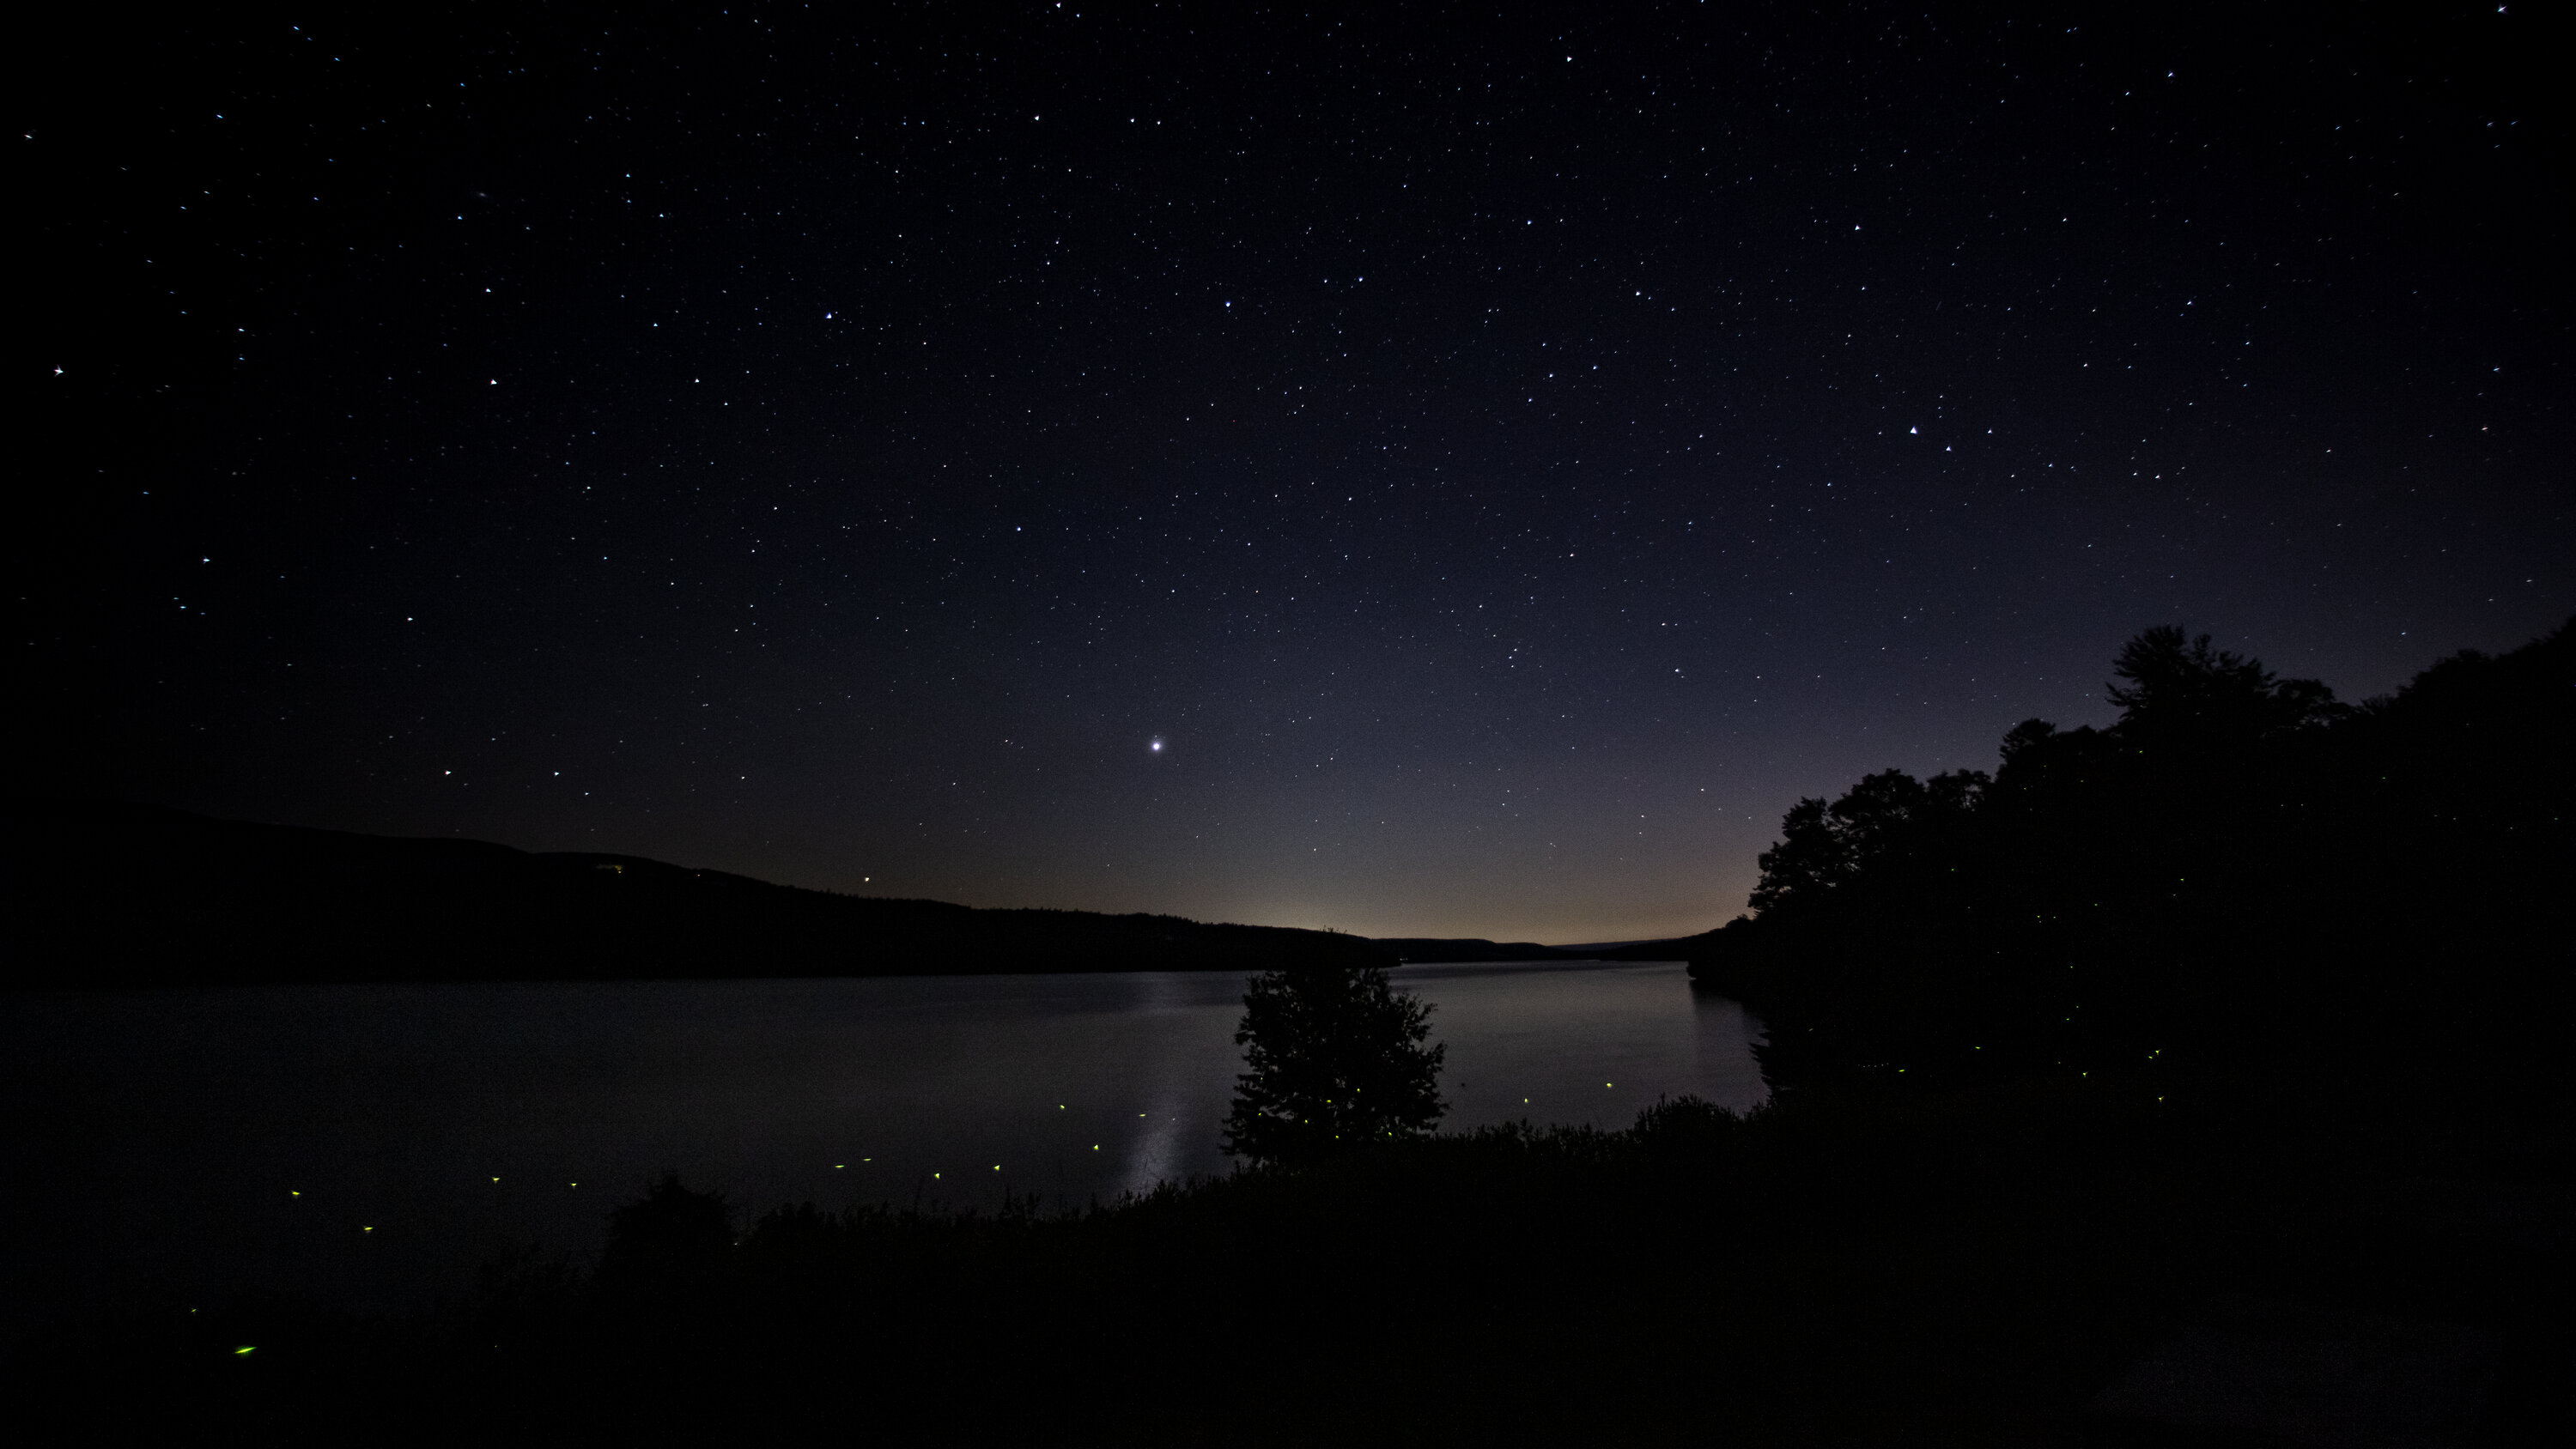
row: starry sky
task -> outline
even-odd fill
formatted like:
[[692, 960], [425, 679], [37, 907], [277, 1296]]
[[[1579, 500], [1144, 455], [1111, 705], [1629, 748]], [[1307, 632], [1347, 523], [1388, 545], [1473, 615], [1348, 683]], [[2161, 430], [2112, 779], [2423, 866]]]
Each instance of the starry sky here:
[[20, 96], [22, 477], [15, 789], [144, 799], [236, 817], [640, 854], [835, 890], [1422, 934], [1592, 942], [1694, 932], [1738, 911], [1786, 806], [1877, 769], [1987, 768], [2013, 722], [2102, 723], [2108, 658], [2138, 628], [2173, 621], [2359, 699], [2457, 648], [2511, 648], [2576, 611], [2568, 445], [2568, 157], [2539, 24], [2517, 6], [2248, 8], [2219, 28], [2111, 9], [1720, 5], [1302, 8], [1038, 5], [422, 8], [395, 16], [202, 15], [179, 30], [59, 14], [29, 44], [49, 61]]

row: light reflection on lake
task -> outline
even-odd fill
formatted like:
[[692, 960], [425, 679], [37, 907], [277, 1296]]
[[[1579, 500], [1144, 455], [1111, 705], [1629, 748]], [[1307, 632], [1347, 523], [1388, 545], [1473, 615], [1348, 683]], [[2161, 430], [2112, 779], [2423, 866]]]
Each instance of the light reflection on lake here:
[[[1240, 1064], [1241, 973], [1130, 973], [757, 981], [266, 988], [13, 998], [0, 1012], [0, 1179], [12, 1184], [0, 1229], [0, 1291], [13, 1329], [50, 1308], [194, 1301], [251, 1283], [380, 1306], [462, 1287], [475, 1263], [511, 1242], [595, 1251], [604, 1213], [666, 1168], [756, 1211], [785, 1202], [995, 1205], [1005, 1190], [1062, 1206], [1227, 1168], [1217, 1136]], [[1689, 1093], [1745, 1108], [1764, 1095], [1749, 1043], [1758, 1029], [1734, 1004], [1693, 995], [1678, 963], [1529, 963], [1405, 967], [1391, 974], [1433, 1004], [1452, 1129], [1514, 1119], [1623, 1126], [1656, 1097]]]

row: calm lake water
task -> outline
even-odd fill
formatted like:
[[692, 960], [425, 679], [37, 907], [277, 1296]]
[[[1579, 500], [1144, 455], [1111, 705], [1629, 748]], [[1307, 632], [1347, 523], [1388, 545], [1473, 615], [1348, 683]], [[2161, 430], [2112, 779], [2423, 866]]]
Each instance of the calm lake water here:
[[[261, 988], [9, 998], [0, 1012], [0, 1314], [17, 1330], [62, 1309], [197, 1303], [253, 1287], [383, 1308], [463, 1288], [475, 1265], [511, 1243], [595, 1252], [606, 1212], [667, 1168], [756, 1212], [785, 1202], [995, 1205], [1005, 1190], [1068, 1206], [1228, 1168], [1217, 1141], [1241, 1055], [1233, 1041], [1246, 977], [1228, 972], [751, 981]], [[1451, 1128], [1513, 1120], [1624, 1126], [1658, 1096], [1690, 1093], [1747, 1108], [1765, 1093], [1749, 1049], [1758, 1028], [1737, 1005], [1693, 994], [1679, 963], [1409, 966], [1391, 974], [1433, 1004]]]

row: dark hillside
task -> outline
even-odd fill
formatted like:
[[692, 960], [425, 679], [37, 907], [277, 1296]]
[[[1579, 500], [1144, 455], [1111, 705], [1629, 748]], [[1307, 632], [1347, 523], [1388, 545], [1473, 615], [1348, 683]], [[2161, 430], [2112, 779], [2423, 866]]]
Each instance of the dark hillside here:
[[4, 984], [21, 989], [265, 981], [573, 979], [803, 976], [1031, 971], [1270, 969], [1293, 964], [1393, 964], [1389, 953], [1360, 938], [1324, 932], [1054, 910], [983, 910], [933, 901], [840, 896], [629, 856], [526, 852], [482, 841], [393, 838], [214, 819], [156, 806], [20, 800], [6, 806], [9, 961]]

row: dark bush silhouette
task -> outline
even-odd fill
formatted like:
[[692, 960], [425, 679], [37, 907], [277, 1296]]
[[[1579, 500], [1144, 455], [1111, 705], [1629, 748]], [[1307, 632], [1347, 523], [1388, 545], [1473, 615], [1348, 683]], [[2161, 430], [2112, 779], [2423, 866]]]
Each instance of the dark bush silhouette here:
[[596, 1276], [603, 1291], [628, 1295], [662, 1293], [706, 1287], [723, 1271], [735, 1244], [732, 1210], [721, 1192], [690, 1190], [673, 1174], [667, 1174], [650, 1186], [643, 1198], [612, 1210], [609, 1235]]
[[1445, 1109], [1436, 1084], [1446, 1047], [1426, 1044], [1430, 1006], [1392, 988], [1383, 970], [1317, 968], [1265, 973], [1251, 981], [1237, 1043], [1245, 1047], [1247, 1064], [1225, 1125], [1225, 1152], [1257, 1161], [1296, 1163], [1316, 1160], [1367, 1143], [1416, 1136], [1433, 1127]]

